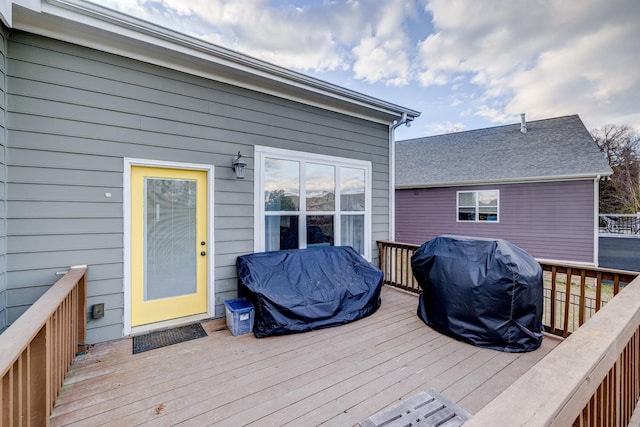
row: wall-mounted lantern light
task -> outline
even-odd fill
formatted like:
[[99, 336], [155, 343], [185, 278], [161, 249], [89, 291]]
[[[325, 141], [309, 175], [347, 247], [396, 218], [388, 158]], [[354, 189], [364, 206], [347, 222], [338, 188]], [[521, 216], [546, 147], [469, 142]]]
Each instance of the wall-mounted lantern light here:
[[244, 179], [245, 175], [245, 168], [247, 164], [247, 162], [243, 160], [241, 155], [239, 151], [237, 155], [233, 157], [232, 162], [232, 167], [236, 175], [237, 180], [238, 179]]

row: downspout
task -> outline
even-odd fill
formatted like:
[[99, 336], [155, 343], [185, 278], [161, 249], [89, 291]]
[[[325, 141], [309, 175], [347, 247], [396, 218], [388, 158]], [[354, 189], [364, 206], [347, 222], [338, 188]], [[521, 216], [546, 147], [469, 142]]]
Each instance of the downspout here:
[[391, 124], [389, 132], [389, 175], [390, 173], [389, 182], [389, 240], [394, 242], [395, 238], [395, 129], [404, 124], [409, 128], [412, 120], [407, 117], [407, 113], [402, 113], [401, 119], [399, 121], [395, 121]]

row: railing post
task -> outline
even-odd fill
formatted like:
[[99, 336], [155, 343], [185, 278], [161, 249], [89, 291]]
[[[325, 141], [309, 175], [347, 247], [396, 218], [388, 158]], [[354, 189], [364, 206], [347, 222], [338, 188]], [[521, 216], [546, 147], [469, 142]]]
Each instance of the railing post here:
[[[86, 332], [87, 300], [86, 296], [87, 292], [87, 278], [85, 273], [77, 284], [77, 307], [76, 311], [77, 333], [76, 337], [77, 349], [77, 353], [84, 352], [86, 349]], [[86, 266], [75, 266], [71, 268], [86, 268]]]

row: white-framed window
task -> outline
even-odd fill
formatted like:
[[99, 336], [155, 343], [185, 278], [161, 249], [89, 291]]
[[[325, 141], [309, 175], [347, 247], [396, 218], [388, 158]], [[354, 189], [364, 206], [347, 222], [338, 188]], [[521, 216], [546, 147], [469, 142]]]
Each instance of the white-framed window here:
[[499, 222], [499, 190], [481, 190], [477, 191], [457, 191], [457, 221], [462, 222]]
[[256, 233], [255, 252], [327, 246], [351, 246], [367, 259], [371, 259], [371, 163], [366, 161], [256, 146], [255, 151], [255, 227]]

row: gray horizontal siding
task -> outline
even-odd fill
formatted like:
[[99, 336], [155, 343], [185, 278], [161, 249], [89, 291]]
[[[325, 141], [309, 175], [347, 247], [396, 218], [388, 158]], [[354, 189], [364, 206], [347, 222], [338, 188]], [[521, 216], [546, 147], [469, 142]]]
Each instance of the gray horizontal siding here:
[[[523, 248], [535, 257], [556, 260], [593, 263], [595, 230], [594, 219], [594, 185], [592, 180], [556, 182], [426, 189], [400, 190], [396, 191], [396, 241], [421, 244], [436, 236], [443, 234], [454, 234], [478, 237], [503, 238]], [[500, 211], [499, 222], [471, 223], [456, 221], [456, 190], [500, 189]]]
[[7, 286], [6, 263], [6, 202], [6, 148], [7, 144], [6, 113], [6, 76], [7, 62], [6, 58], [7, 52], [7, 33], [4, 25], [0, 22], [0, 203], [1, 201], [0, 210], [0, 334], [8, 325], [6, 306], [7, 308]]
[[[23, 303], [56, 280], [56, 272], [76, 264], [89, 264], [89, 304], [105, 302], [105, 318], [89, 322], [88, 341], [93, 342], [120, 337], [123, 325], [123, 157], [154, 160], [210, 164], [215, 166], [214, 211], [216, 315], [224, 315], [223, 300], [237, 296], [236, 257], [253, 251], [253, 145], [259, 145], [371, 161], [373, 171], [373, 240], [388, 239], [388, 130], [386, 126], [350, 117], [66, 43], [16, 31], [8, 44], [8, 173], [7, 244], [8, 288], [17, 292], [9, 296], [7, 313], [11, 322], [22, 311]], [[232, 156], [239, 150], [248, 161], [247, 179], [236, 180], [230, 166]]]

